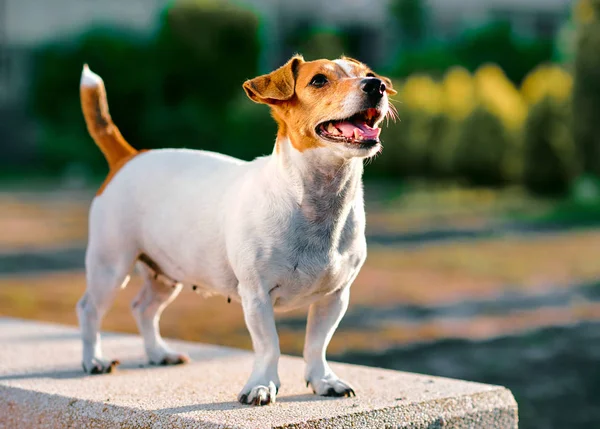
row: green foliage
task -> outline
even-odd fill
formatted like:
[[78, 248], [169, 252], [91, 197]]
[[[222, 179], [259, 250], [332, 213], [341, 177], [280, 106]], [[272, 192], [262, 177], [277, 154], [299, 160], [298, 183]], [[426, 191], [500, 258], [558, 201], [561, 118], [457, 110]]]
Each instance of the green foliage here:
[[451, 179], [457, 177], [458, 173], [455, 158], [455, 154], [459, 144], [459, 140], [462, 136], [463, 122], [449, 118], [447, 115], [438, 115], [434, 122], [433, 137], [428, 148], [428, 163], [430, 175], [435, 178], [444, 179]]
[[347, 45], [344, 35], [340, 32], [332, 29], [304, 27], [289, 34], [287, 42], [290, 46], [294, 46], [296, 51], [302, 54], [307, 61], [323, 58], [337, 58], [344, 54], [348, 54]]
[[431, 46], [427, 48], [403, 51], [397, 63], [392, 69], [393, 75], [397, 77], [405, 77], [410, 75], [423, 73], [437, 77], [441, 77], [448, 69], [460, 63], [460, 59], [454, 51], [446, 46]]
[[354, 57], [358, 57], [358, 47], [362, 36], [361, 29], [352, 27], [336, 28], [316, 26], [308, 22], [303, 22], [294, 28], [288, 29], [285, 39], [285, 43], [291, 51], [301, 53], [307, 61], [324, 58], [337, 58], [343, 55]]
[[[243, 92], [241, 88], [243, 81], [256, 75], [259, 49], [257, 30], [258, 22], [254, 14], [229, 3], [216, 1], [179, 2], [163, 14], [157, 38], [145, 40], [133, 34], [113, 29], [97, 29], [84, 34], [75, 45], [58, 44], [45, 47], [36, 54], [30, 108], [42, 125], [39, 141], [42, 165], [58, 172], [72, 162], [86, 162], [98, 171], [106, 167], [102, 156], [90, 141], [82, 116], [77, 86], [83, 63], [87, 64], [105, 80], [112, 117], [126, 138], [137, 148], [188, 147], [222, 151], [234, 155], [250, 154], [254, 156], [261, 154], [253, 141], [255, 134], [249, 132], [245, 139], [236, 138], [239, 128], [252, 128], [243, 121], [252, 121], [255, 128], [262, 129], [255, 116], [241, 115], [232, 119], [228, 112], [232, 99]], [[262, 123], [270, 121], [265, 110]]]
[[114, 117], [119, 118], [119, 125], [124, 135], [132, 138], [133, 145], [137, 143], [138, 120], [148, 102], [148, 89], [152, 83], [152, 70], [147, 67], [149, 54], [147, 44], [132, 34], [116, 30], [97, 29], [86, 33], [76, 45], [65, 45], [57, 44], [40, 49], [35, 55], [34, 61], [35, 65], [31, 92], [32, 96], [29, 101], [30, 109], [40, 121], [40, 135], [38, 142], [42, 167], [57, 173], [70, 162], [84, 162], [97, 169], [103, 167], [105, 163], [102, 156], [92, 142], [87, 132], [81, 112], [78, 85], [83, 64], [88, 63], [105, 78], [111, 101], [111, 111]]
[[550, 61], [553, 55], [553, 40], [520, 41], [516, 39], [509, 24], [498, 22], [466, 33], [454, 42], [434, 45], [416, 50], [403, 51], [393, 71], [396, 76], [407, 76], [411, 74], [424, 72], [435, 75], [440, 76], [449, 68], [458, 65], [462, 66], [472, 72], [484, 64], [493, 63], [501, 66], [509, 79], [519, 84], [529, 71], [539, 64]]
[[199, 104], [204, 103], [217, 110], [223, 109], [240, 90], [240, 86], [232, 84], [253, 77], [257, 70], [259, 47], [257, 35], [258, 19], [252, 12], [234, 7], [230, 3], [218, 0], [210, 1], [205, 0], [200, 2], [183, 2], [167, 10], [156, 44], [155, 50], [157, 54], [155, 66], [164, 80], [159, 91], [162, 98], [169, 105], [178, 104], [190, 99]]
[[231, 104], [230, 108], [227, 113], [227, 121], [229, 129], [226, 135], [231, 146], [236, 146], [236, 156], [245, 159], [250, 160], [254, 158], [258, 155], [263, 155], [270, 154], [273, 150], [275, 142], [277, 130], [276, 124], [269, 114], [269, 110], [267, 106], [251, 102], [242, 91]]
[[577, 171], [577, 163], [576, 150], [571, 136], [570, 119], [570, 105], [550, 97], [546, 97], [531, 108], [526, 121], [524, 135], [524, 165], [523, 178], [524, 184], [532, 193], [545, 195], [564, 194], [568, 191], [569, 186]]
[[403, 37], [409, 44], [414, 44], [420, 42], [425, 35], [426, 25], [426, 6], [422, 0], [393, 0], [390, 5], [390, 11], [398, 23]]
[[241, 92], [241, 83], [256, 74], [259, 48], [257, 33], [258, 23], [256, 16], [249, 11], [235, 7], [227, 1], [203, 1], [177, 3], [163, 15], [161, 29], [152, 50], [156, 55], [151, 66], [159, 78], [152, 86], [153, 100], [144, 110], [139, 130], [143, 137], [145, 147], [187, 147], [226, 151], [236, 156], [240, 151], [233, 140], [230, 145], [227, 133], [230, 129], [227, 119], [227, 110], [233, 98]]
[[426, 151], [431, 134], [430, 127], [433, 120], [432, 115], [418, 110], [400, 109], [400, 120], [396, 122], [390, 122], [388, 127], [384, 127], [381, 138], [383, 147], [382, 156], [377, 159], [373, 166], [373, 170], [378, 170], [369, 173], [388, 176], [415, 177], [423, 174], [427, 155]]
[[576, 48], [575, 69], [575, 77], [573, 97], [573, 128], [575, 141], [583, 164], [582, 167], [584, 172], [595, 175], [600, 177], [600, 53], [600, 0], [590, 0], [596, 11], [595, 17], [588, 22], [580, 25]]
[[509, 145], [507, 133], [500, 120], [486, 109], [478, 108], [467, 118], [463, 124], [455, 154], [455, 168], [458, 175], [470, 185], [481, 186], [499, 186], [506, 183], [505, 158]]
[[[178, 1], [162, 15], [158, 32], [152, 39], [143, 39], [132, 33], [114, 29], [98, 29], [85, 33], [75, 44], [46, 46], [36, 54], [32, 95], [30, 107], [42, 126], [38, 141], [41, 166], [47, 171], [60, 173], [75, 162], [92, 168], [93, 173], [104, 173], [106, 168], [104, 159], [89, 137], [82, 116], [77, 86], [83, 63], [87, 64], [105, 80], [112, 116], [125, 137], [136, 148], [186, 147], [217, 151], [245, 159], [271, 153], [276, 135], [276, 126], [265, 106], [252, 103], [241, 90], [241, 84], [258, 73], [259, 43], [259, 22], [254, 14], [222, 0]], [[478, 186], [498, 186], [515, 181], [523, 163], [525, 184], [535, 193], [564, 192], [578, 164], [569, 135], [568, 107], [564, 103], [546, 100], [532, 108], [525, 129], [525, 151], [521, 146], [519, 130], [507, 130], [498, 116], [507, 109], [491, 112], [481, 107], [471, 112], [474, 105], [487, 106], [480, 87], [490, 76], [474, 79], [465, 72], [453, 85], [439, 84], [422, 76], [411, 84], [396, 85], [400, 119], [382, 131], [383, 152], [366, 171], [369, 176], [454, 180], [461, 179]], [[539, 45], [515, 43], [507, 26], [494, 26], [464, 36], [464, 41], [450, 48], [442, 46], [421, 52], [409, 51], [396, 71], [403, 76], [418, 68], [439, 73], [456, 64], [464, 64], [471, 70], [488, 61], [504, 63], [510, 78], [518, 80], [547, 53]], [[576, 115], [579, 153], [588, 159], [587, 171], [600, 171], [600, 135], [595, 114], [600, 111], [600, 56], [592, 54], [600, 37], [595, 26], [586, 27], [579, 41], [581, 54], [578, 58], [579, 91], [577, 100], [581, 116]], [[288, 31], [287, 47], [302, 52], [307, 59], [357, 54], [365, 29], [346, 27], [335, 31], [307, 25]], [[420, 16], [420, 1], [406, 0], [394, 2], [398, 16]], [[490, 85], [483, 86], [494, 93], [485, 100], [505, 100], [506, 85]], [[419, 29], [407, 30], [417, 39]]]

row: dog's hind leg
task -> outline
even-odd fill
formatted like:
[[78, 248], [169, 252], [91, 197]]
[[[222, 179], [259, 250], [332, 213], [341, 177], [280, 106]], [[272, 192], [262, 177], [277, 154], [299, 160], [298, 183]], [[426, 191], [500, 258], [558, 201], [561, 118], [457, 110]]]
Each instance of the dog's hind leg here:
[[77, 304], [77, 311], [83, 343], [83, 368], [85, 372], [95, 374], [110, 373], [120, 363], [117, 361], [105, 360], [102, 355], [100, 336], [99, 331], [103, 317], [110, 307], [118, 291], [127, 285], [129, 275], [135, 259], [135, 254], [120, 253], [116, 255], [111, 252], [100, 252], [95, 248], [88, 248], [86, 259], [86, 272], [87, 288], [84, 295]]
[[150, 363], [164, 365], [172, 365], [185, 363], [189, 361], [189, 357], [184, 354], [175, 352], [168, 347], [160, 335], [159, 324], [159, 320], [163, 311], [177, 296], [181, 292], [182, 284], [175, 284], [172, 286], [166, 285], [155, 279], [150, 270], [144, 265], [140, 263], [138, 265], [144, 277], [144, 285], [136, 298], [132, 301], [131, 308], [138, 327], [144, 339], [144, 344]]

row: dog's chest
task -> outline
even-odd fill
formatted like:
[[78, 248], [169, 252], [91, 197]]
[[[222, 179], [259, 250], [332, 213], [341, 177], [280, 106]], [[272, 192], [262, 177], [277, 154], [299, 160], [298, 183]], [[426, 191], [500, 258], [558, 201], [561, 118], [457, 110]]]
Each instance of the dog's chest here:
[[316, 219], [310, 214], [300, 212], [293, 219], [282, 238], [281, 242], [286, 244], [279, 249], [282, 264], [279, 275], [271, 295], [274, 306], [281, 309], [307, 304], [335, 290], [345, 286], [353, 279], [365, 260], [366, 254], [366, 244], [364, 234], [364, 213], [360, 207], [351, 209], [343, 219], [333, 222], [328, 219]]

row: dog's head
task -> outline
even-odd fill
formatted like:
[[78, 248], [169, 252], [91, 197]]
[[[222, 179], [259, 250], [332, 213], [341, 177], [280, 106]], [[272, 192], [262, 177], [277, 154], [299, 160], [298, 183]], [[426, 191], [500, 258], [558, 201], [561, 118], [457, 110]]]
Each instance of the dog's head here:
[[325, 147], [344, 157], [370, 157], [380, 150], [380, 123], [390, 111], [388, 96], [396, 93], [390, 80], [376, 74], [360, 61], [345, 57], [333, 61], [327, 60], [320, 60], [305, 62], [301, 56], [294, 56], [283, 66], [269, 74], [246, 81], [243, 86], [249, 98], [258, 103], [268, 104], [271, 108], [273, 116], [279, 125], [278, 138], [287, 137], [295, 149], [302, 152], [317, 147]]

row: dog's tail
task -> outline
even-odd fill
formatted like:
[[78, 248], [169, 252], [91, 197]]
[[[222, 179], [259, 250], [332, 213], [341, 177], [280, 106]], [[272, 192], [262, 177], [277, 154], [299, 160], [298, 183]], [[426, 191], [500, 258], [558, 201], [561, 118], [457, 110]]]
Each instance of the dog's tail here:
[[92, 72], [86, 64], [83, 68], [80, 84], [80, 94], [83, 113], [89, 133], [104, 155], [108, 163], [111, 170], [137, 154], [137, 152], [123, 137], [118, 129], [113, 122], [109, 113], [105, 87], [103, 81], [100, 76]]

